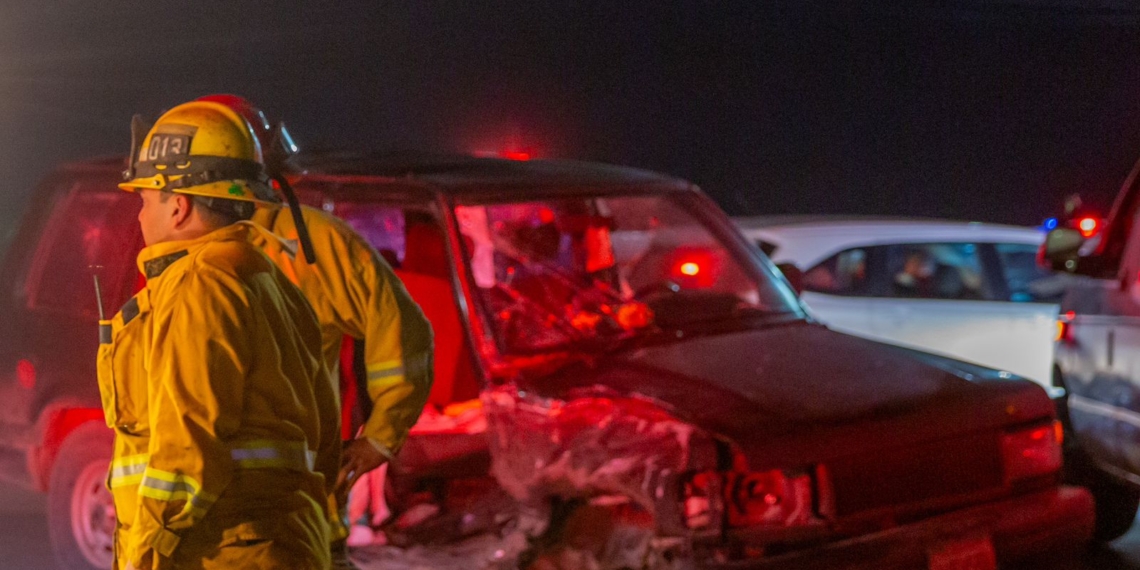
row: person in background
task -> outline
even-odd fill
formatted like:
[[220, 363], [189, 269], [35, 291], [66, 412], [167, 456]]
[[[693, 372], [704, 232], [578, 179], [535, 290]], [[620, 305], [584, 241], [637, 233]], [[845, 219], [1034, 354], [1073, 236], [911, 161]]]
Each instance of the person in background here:
[[[282, 248], [279, 237], [296, 244], [301, 240], [298, 224], [287, 208], [274, 204], [263, 204], [255, 213], [252, 220], [274, 234], [255, 241], [295, 281], [310, 302], [321, 325], [323, 353], [326, 365], [335, 373], [339, 368], [341, 346], [345, 336], [363, 341], [363, 357], [367, 378], [367, 396], [372, 409], [352, 441], [344, 445], [342, 465], [333, 493], [339, 511], [345, 507], [348, 492], [359, 478], [394, 459], [427, 402], [433, 380], [433, 333], [428, 320], [389, 265], [366, 240], [339, 219], [319, 209], [302, 206], [301, 211], [315, 259], [299, 259], [295, 248]], [[224, 105], [246, 118], [276, 167], [270, 173], [280, 186], [289, 184], [281, 168], [296, 148], [282, 126], [272, 128], [264, 113], [250, 102], [236, 95], [211, 95], [198, 99]], [[345, 540], [349, 534], [341, 515], [334, 521], [333, 562], [336, 568], [354, 568], [347, 556]]]
[[931, 297], [933, 286], [932, 280], [935, 270], [935, 263], [926, 250], [914, 249], [907, 252], [905, 258], [902, 270], [895, 275], [893, 284], [895, 296], [899, 297], [914, 298]]

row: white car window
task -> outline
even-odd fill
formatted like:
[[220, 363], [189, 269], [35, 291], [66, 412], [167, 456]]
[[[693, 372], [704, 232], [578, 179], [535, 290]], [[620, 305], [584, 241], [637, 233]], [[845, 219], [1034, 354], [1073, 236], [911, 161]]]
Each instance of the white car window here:
[[867, 264], [868, 256], [867, 248], [854, 248], [836, 254], [808, 270], [803, 276], [803, 286], [806, 291], [837, 295], [859, 296], [868, 294]]
[[887, 270], [890, 277], [889, 297], [955, 300], [996, 300], [986, 281], [980, 258], [978, 245], [971, 243], [942, 243], [938, 244], [911, 244], [888, 246]]
[[1064, 277], [1053, 273], [1037, 265], [1038, 246], [1030, 244], [1020, 244], [1001, 243], [993, 244], [1002, 265], [1002, 269], [1010, 295], [1010, 302], [1043, 302], [1054, 303], [1059, 302], [1064, 292], [1065, 282]]

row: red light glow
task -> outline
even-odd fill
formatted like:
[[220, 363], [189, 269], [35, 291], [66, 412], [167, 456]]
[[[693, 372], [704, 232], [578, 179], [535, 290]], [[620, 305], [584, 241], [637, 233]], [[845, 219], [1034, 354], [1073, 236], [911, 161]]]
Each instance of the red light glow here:
[[697, 247], [681, 247], [676, 250], [672, 258], [667, 266], [668, 278], [681, 287], [687, 289], [706, 289], [714, 286], [717, 282], [719, 276], [721, 263], [717, 256], [705, 248]]
[[1057, 320], [1054, 338], [1054, 342], [1059, 342], [1068, 340], [1069, 334], [1069, 323], [1063, 320]]
[[527, 152], [517, 151], [505, 151], [501, 153], [503, 158], [510, 160], [523, 161], [527, 161], [531, 159], [531, 154]]
[[1049, 424], [1017, 432], [1004, 434], [1001, 439], [1006, 480], [1010, 482], [1054, 473], [1061, 468], [1061, 441], [1059, 435], [1061, 431], [1056, 427], [1057, 421]]
[[1083, 237], [1088, 238], [1094, 235], [1099, 230], [1099, 223], [1096, 218], [1086, 217], [1079, 220], [1078, 225], [1078, 229]]
[[33, 364], [28, 359], [22, 359], [17, 362], [16, 369], [17, 380], [20, 386], [25, 389], [31, 389], [35, 387], [36, 381], [36, 370]]

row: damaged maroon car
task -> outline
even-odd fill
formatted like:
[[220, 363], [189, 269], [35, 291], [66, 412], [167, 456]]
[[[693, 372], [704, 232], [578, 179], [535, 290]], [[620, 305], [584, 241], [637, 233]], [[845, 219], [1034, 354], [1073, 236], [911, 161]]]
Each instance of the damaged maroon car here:
[[[646, 171], [567, 161], [510, 161], [449, 156], [324, 154], [300, 156], [295, 184], [303, 200], [346, 219], [389, 260], [436, 330], [435, 382], [428, 407], [390, 472], [392, 508], [400, 513], [430, 503], [432, 512], [392, 532], [395, 543], [435, 543], [482, 537], [489, 546], [484, 560], [462, 559], [456, 567], [518, 565], [525, 568], [856, 567], [984, 568], [1032, 554], [1081, 546], [1092, 530], [1092, 503], [1087, 491], [1059, 485], [1060, 437], [1051, 401], [1038, 386], [1001, 372], [840, 334], [808, 319], [784, 278], [760, 252], [737, 233], [722, 212], [690, 183]], [[93, 368], [95, 345], [87, 336], [95, 317], [90, 272], [99, 272], [108, 297], [126, 299], [137, 282], [132, 260], [138, 239], [133, 217], [117, 210], [125, 196], [114, 187], [120, 161], [107, 159], [64, 168], [46, 184], [50, 208], [30, 214], [3, 272], [16, 331], [2, 355], [7, 419], [24, 426], [8, 445], [25, 452], [32, 481], [52, 492], [53, 538], [72, 558], [98, 568], [107, 513], [89, 479], [105, 469], [109, 448], [100, 430]], [[63, 255], [67, 267], [43, 262]]]

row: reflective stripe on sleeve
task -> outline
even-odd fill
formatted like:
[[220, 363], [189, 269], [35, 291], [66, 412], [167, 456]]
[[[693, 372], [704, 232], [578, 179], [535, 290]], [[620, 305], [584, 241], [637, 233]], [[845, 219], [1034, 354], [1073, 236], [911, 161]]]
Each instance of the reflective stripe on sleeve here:
[[109, 487], [116, 488], [132, 485], [137, 485], [142, 481], [146, 466], [149, 459], [149, 454], [139, 454], [124, 457], [113, 460], [111, 464]]
[[379, 384], [380, 385], [395, 384], [403, 382], [405, 370], [402, 360], [391, 360], [382, 362], [369, 364], [366, 366], [368, 383], [370, 386]]
[[312, 471], [315, 464], [315, 453], [307, 448], [303, 442], [294, 442], [262, 440], [244, 442], [231, 449], [231, 456], [238, 468], [281, 468], [302, 471]]
[[138, 492], [140, 496], [167, 502], [182, 500], [188, 502], [183, 510], [198, 514], [204, 514], [209, 507], [216, 501], [216, 497], [208, 493], [201, 491], [201, 485], [191, 477], [180, 473], [173, 473], [147, 467], [143, 475]]

